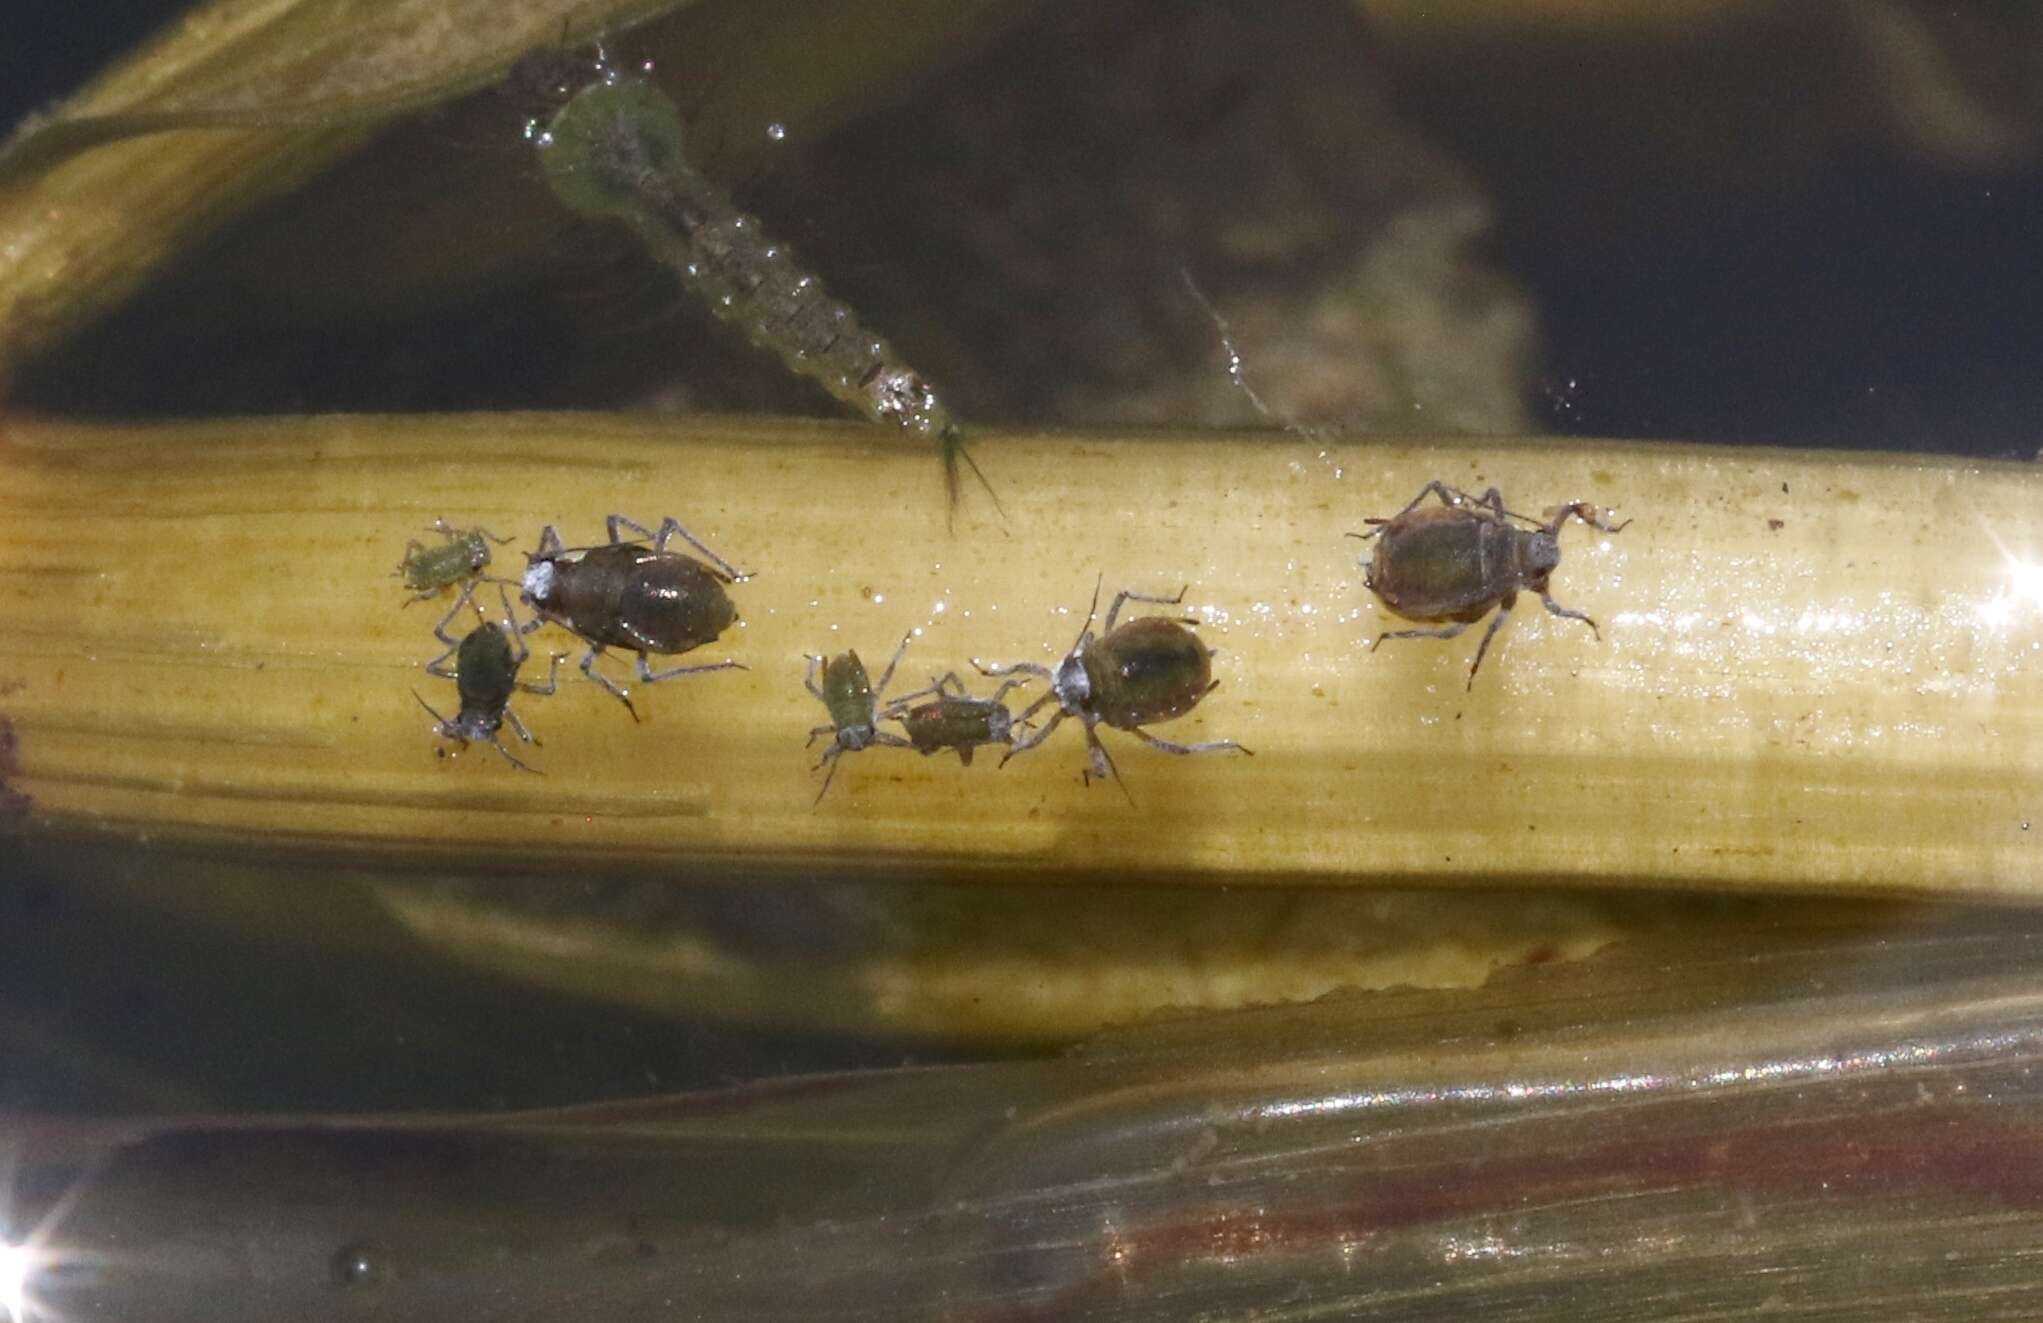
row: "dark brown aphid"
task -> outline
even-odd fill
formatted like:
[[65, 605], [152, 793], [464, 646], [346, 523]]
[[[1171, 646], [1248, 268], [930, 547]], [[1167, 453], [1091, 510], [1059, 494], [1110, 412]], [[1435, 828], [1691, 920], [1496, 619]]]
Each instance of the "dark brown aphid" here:
[[[523, 582], [523, 599], [543, 619], [560, 625], [592, 645], [579, 664], [584, 674], [622, 702], [637, 721], [628, 692], [593, 669], [598, 657], [610, 646], [635, 651], [639, 681], [651, 683], [687, 674], [744, 667], [732, 660], [652, 671], [648, 654], [682, 654], [714, 641], [739, 618], [724, 586], [750, 577], [722, 559], [669, 516], [656, 534], [617, 513], [607, 518], [609, 544], [585, 548], [564, 548], [551, 524], [543, 530], [537, 550], [529, 556]], [[667, 547], [675, 533], [707, 558], [709, 565]], [[630, 542], [620, 538], [620, 529], [630, 529], [640, 536]]]
[[[854, 650], [826, 659], [810, 655], [804, 679], [805, 688], [827, 707], [831, 722], [811, 730], [808, 745], [825, 734], [834, 735], [834, 741], [815, 766], [830, 768], [815, 800], [819, 804], [835, 775], [836, 761], [843, 753], [861, 751], [876, 743], [904, 747], [909, 741], [877, 729], [877, 703], [910, 641], [911, 635], [904, 637], [876, 686], [870, 683], [865, 667]], [[816, 681], [820, 670], [821, 684]]]
[[972, 698], [955, 671], [934, 680], [931, 687], [897, 698], [882, 715], [886, 719], [898, 721], [907, 733], [909, 744], [925, 756], [946, 749], [955, 751], [965, 766], [971, 765], [974, 748], [991, 745], [1013, 747], [1015, 727], [1013, 716], [1003, 700], [1009, 692], [1027, 682], [1027, 676], [1005, 680], [988, 699]]
[[1041, 744], [1067, 715], [1083, 721], [1092, 761], [1086, 779], [1119, 777], [1095, 730], [1099, 724], [1126, 730], [1157, 749], [1176, 754], [1248, 750], [1230, 739], [1183, 745], [1155, 737], [1140, 727], [1188, 714], [1218, 683], [1211, 678], [1211, 650], [1187, 627], [1196, 621], [1157, 616], [1140, 618], [1116, 628], [1118, 613], [1127, 601], [1166, 605], [1181, 604], [1185, 590], [1170, 598], [1121, 591], [1112, 602], [1099, 637], [1090, 628], [1097, 612], [1098, 582], [1085, 624], [1073, 648], [1054, 670], [1034, 663], [978, 668], [987, 676], [1032, 675], [1048, 680], [1051, 689], [1022, 712], [1023, 723], [1053, 699], [1060, 708], [1041, 729], [1013, 744], [1001, 762]]
[[457, 529], [440, 518], [429, 529], [443, 535], [444, 542], [430, 547], [413, 538], [407, 543], [406, 554], [396, 570], [415, 601], [430, 598], [449, 586], [477, 576], [491, 561], [490, 542], [506, 545], [511, 539], [500, 538], [480, 527], [464, 530]]
[[[537, 743], [508, 704], [516, 690], [547, 696], [556, 691], [558, 666], [564, 654], [554, 655], [545, 685], [517, 680], [518, 671], [530, 654], [503, 587], [498, 585], [504, 613], [502, 623], [488, 619], [473, 599], [476, 583], [470, 583], [450, 610], [435, 627], [435, 636], [448, 645], [447, 650], [424, 667], [428, 674], [456, 681], [460, 704], [458, 716], [446, 719], [415, 693], [415, 698], [436, 720], [436, 734], [464, 745], [477, 741], [491, 745], [517, 769], [534, 771], [504, 748], [497, 733], [507, 720], [523, 742]], [[472, 606], [480, 623], [459, 640], [446, 631], [457, 615]]]
[[[1372, 645], [1372, 651], [1386, 639], [1455, 637], [1495, 607], [1498, 612], [1481, 640], [1466, 683], [1470, 687], [1491, 640], [1509, 618], [1519, 591], [1536, 591], [1551, 614], [1587, 623], [1600, 641], [1595, 623], [1587, 614], [1559, 605], [1549, 591], [1549, 577], [1559, 562], [1558, 531], [1570, 516], [1603, 531], [1617, 532], [1631, 521], [1613, 525], [1597, 507], [1579, 501], [1557, 508], [1545, 524], [1506, 510], [1495, 486], [1477, 500], [1434, 479], [1396, 516], [1366, 521], [1377, 527], [1355, 537], [1378, 539], [1375, 557], [1364, 564], [1366, 585], [1396, 614], [1411, 620], [1446, 623], [1440, 628], [1385, 632]], [[1417, 509], [1429, 494], [1440, 497], [1440, 508]]]

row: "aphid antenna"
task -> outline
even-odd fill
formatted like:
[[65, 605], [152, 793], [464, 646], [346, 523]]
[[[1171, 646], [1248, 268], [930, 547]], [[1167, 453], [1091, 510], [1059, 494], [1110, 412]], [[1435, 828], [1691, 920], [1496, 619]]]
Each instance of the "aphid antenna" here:
[[1096, 584], [1084, 623], [1078, 636], [1067, 655], [1075, 653], [1082, 647], [1089, 632], [1093, 620], [1097, 614], [1097, 606], [1103, 584], [1103, 570], [1096, 577]]
[[416, 690], [412, 690], [413, 696], [420, 706], [432, 716], [436, 724], [436, 733], [446, 738], [458, 738], [449, 733], [450, 722], [433, 708]]
[[904, 634], [898, 646], [871, 692], [875, 699], [884, 693], [893, 676], [898, 665], [915, 636], [911, 630]]
[[828, 762], [829, 768], [823, 784], [812, 802], [812, 811], [819, 805], [833, 782], [838, 763], [836, 755], [840, 750], [836, 745], [817, 764], [818, 769]]

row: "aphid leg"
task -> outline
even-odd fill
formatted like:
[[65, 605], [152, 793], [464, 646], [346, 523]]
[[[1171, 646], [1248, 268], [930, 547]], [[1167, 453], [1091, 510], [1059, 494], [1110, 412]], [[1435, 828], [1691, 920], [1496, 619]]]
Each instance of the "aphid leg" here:
[[[916, 698], [932, 695], [939, 699], [948, 697], [969, 698], [969, 694], [956, 671], [952, 670], [939, 677], [933, 676], [930, 685], [905, 695], [889, 703], [889, 709], [897, 709]], [[1016, 681], [1010, 683], [1023, 683], [1026, 681]]]
[[529, 648], [523, 641], [523, 632], [517, 623], [509, 601], [507, 592], [502, 581], [498, 581], [500, 599], [504, 614], [504, 627], [510, 643], [516, 648], [511, 660], [513, 673], [530, 657]]
[[1370, 519], [1365, 522], [1373, 524], [1389, 523], [1410, 513], [1429, 495], [1437, 495], [1443, 504], [1450, 507], [1458, 507], [1465, 498], [1463, 494], [1437, 479], [1428, 482], [1410, 502], [1394, 515], [1386, 519]]
[[551, 555], [558, 555], [563, 552], [564, 546], [557, 534], [555, 527], [549, 524], [543, 527], [535, 552], [527, 558], [532, 561], [542, 560]]
[[454, 648], [458, 648], [460, 640], [447, 632], [448, 627], [463, 608], [471, 604], [475, 584], [471, 582], [464, 589], [446, 613], [435, 626], [433, 632], [436, 638]]
[[508, 545], [514, 540], [510, 537], [498, 537], [489, 530], [478, 526], [471, 531], [481, 535], [497, 545]]
[[455, 657], [458, 651], [458, 643], [448, 646], [446, 651], [425, 664], [423, 668], [429, 675], [444, 679], [458, 679], [458, 668], [452, 670], [446, 665], [450, 659]]
[[1137, 593], [1126, 590], [1119, 592], [1113, 601], [1102, 627], [1102, 633], [1110, 633], [1123, 605], [1129, 601], [1160, 605], [1181, 605], [1189, 587], [1186, 583], [1175, 596], [1167, 597]]
[[497, 739], [493, 737], [488, 741], [514, 768], [535, 774], [542, 774], [536, 769], [531, 767], [516, 757]]
[[1098, 737], [1095, 724], [1086, 722], [1086, 735], [1089, 746], [1090, 772], [1082, 772], [1082, 782], [1089, 786], [1091, 779], [1111, 779], [1122, 789], [1131, 807], [1135, 803], [1132, 794], [1105, 746]]
[[[1067, 715], [1060, 707], [1041, 729], [1022, 739], [1012, 742], [1004, 754], [1000, 765], [1003, 766], [1016, 755], [1036, 747], [1045, 741]], [[1040, 700], [1019, 718], [1021, 722], [1026, 723], [1028, 716], [1041, 706]]]
[[730, 660], [714, 663], [680, 666], [657, 672], [652, 671], [646, 653], [638, 653], [637, 675], [643, 683], [652, 683], [688, 674], [731, 669], [748, 670], [743, 664]]
[[1483, 636], [1471, 666], [1465, 690], [1472, 690], [1473, 681], [1491, 641], [1507, 621], [1515, 605], [1516, 593], [1511, 593], [1501, 599], [1497, 612]]
[[747, 572], [739, 570], [717, 554], [671, 516], [665, 518], [656, 534], [622, 515], [613, 513], [607, 518], [607, 527], [612, 543], [622, 542], [617, 533], [620, 527], [629, 528], [652, 542], [655, 551], [665, 551], [673, 535], [677, 533], [733, 581], [742, 581], [752, 576]]
[[983, 676], [998, 677], [1017, 675], [1040, 678], [1047, 682], [1054, 682], [1054, 673], [1048, 667], [1035, 663], [1019, 663], [997, 666], [988, 666], [975, 660], [973, 664]]
[[889, 662], [871, 691], [875, 698], [883, 694], [899, 662], [909, 646], [913, 636], [912, 631], [904, 636]]
[[1453, 639], [1468, 628], [1468, 622], [1459, 622], [1439, 629], [1416, 629], [1386, 632], [1379, 635], [1377, 639], [1371, 644], [1370, 651], [1375, 651], [1383, 641], [1393, 639], [1426, 638]]
[[[823, 662], [821, 657], [805, 654], [806, 665], [803, 683], [807, 691], [819, 701], [827, 704], [828, 700], [816, 681], [816, 675]], [[821, 731], [827, 731], [835, 728], [830, 726], [816, 728]]]
[[1128, 731], [1152, 746], [1165, 752], [1180, 755], [1187, 755], [1212, 752], [1234, 751], [1253, 757], [1252, 751], [1233, 740], [1218, 740], [1198, 743], [1184, 744], [1161, 739], [1138, 727], [1125, 727]]
[[880, 719], [891, 719], [900, 720], [903, 712], [918, 699], [933, 695], [941, 699], [945, 695], [940, 683], [933, 683], [928, 686], [908, 692], [888, 701], [879, 713]]
[[610, 543], [615, 544], [626, 542], [619, 535], [619, 528], [628, 528], [640, 535], [630, 541], [639, 541], [650, 542], [654, 541], [654, 534], [644, 526], [618, 513], [612, 513], [607, 517], [606, 526]]
[[1592, 634], [1600, 643], [1600, 632], [1594, 620], [1584, 612], [1562, 606], [1556, 602], [1548, 590], [1541, 590], [1541, 597], [1548, 611], [1555, 616], [1580, 621], [1589, 625], [1592, 630]]
[[1602, 531], [1617, 532], [1628, 526], [1633, 520], [1629, 518], [1614, 525], [1609, 522], [1608, 513], [1591, 504], [1584, 502], [1575, 502], [1557, 508], [1550, 512], [1551, 519], [1544, 529], [1550, 533], [1557, 533], [1562, 524], [1570, 517], [1578, 518], [1586, 524]]
[[1014, 689], [1025, 685], [1028, 681], [1029, 676], [1020, 676], [1005, 681], [997, 688], [987, 701], [994, 703], [1001, 703], [1007, 694]]
[[524, 725], [519, 717], [507, 706], [503, 712], [503, 717], [512, 727], [514, 731], [523, 742], [535, 745], [540, 744]]
[[527, 692], [542, 696], [549, 696], [557, 692], [557, 674], [559, 664], [570, 654], [564, 653], [551, 654], [548, 679], [543, 686], [536, 682], [518, 681], [518, 687]]
[[437, 678], [458, 679], [458, 668], [450, 669], [446, 663], [457, 655], [461, 641], [447, 632], [447, 627], [465, 604], [469, 601], [474, 586], [472, 582], [434, 627], [434, 636], [448, 646], [441, 654], [425, 664], [423, 670]]
[[[811, 729], [808, 739], [805, 743], [804, 748], [812, 747], [816, 739], [825, 735], [834, 735], [836, 728], [828, 723]], [[826, 753], [824, 760], [828, 759], [831, 755]], [[817, 767], [821, 766], [823, 762], [819, 761]]]
[[602, 649], [593, 648], [584, 655], [580, 664], [580, 668], [586, 677], [611, 694], [624, 704], [635, 722], [639, 721], [635, 708], [626, 691], [594, 669], [595, 664]]

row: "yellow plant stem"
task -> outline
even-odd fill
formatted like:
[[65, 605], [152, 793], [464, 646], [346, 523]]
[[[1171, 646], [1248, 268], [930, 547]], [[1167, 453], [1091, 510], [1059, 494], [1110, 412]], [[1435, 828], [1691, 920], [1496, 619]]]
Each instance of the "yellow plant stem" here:
[[[934, 453], [856, 423], [523, 416], [282, 419], [127, 427], [10, 419], [0, 455], [0, 711], [12, 720], [34, 830], [409, 859], [560, 862], [687, 874], [832, 866], [920, 876], [1434, 883], [1521, 881], [2022, 898], [2038, 895], [2043, 626], [2043, 491], [2029, 466], [1908, 458], [1525, 439], [1399, 441], [1252, 436], [974, 434], [975, 449], [1008, 508], [1004, 524], [979, 500], [948, 534]], [[449, 710], [454, 686], [423, 674], [444, 600], [411, 606], [392, 572], [408, 540], [437, 518], [517, 537], [493, 568], [513, 577], [548, 522], [570, 546], [599, 541], [612, 510], [653, 526], [670, 514], [754, 578], [731, 589], [743, 623], [687, 661], [738, 660], [748, 667], [636, 689], [641, 721], [566, 666], [561, 693], [514, 703], [544, 747], [520, 750], [544, 775], [515, 772], [486, 747], [445, 758], [412, 691]], [[873, 670], [914, 630], [896, 692], [955, 668], [982, 692], [972, 661], [1056, 663], [1077, 636], [1098, 577], [1105, 591], [1186, 592], [1182, 612], [1216, 650], [1217, 691], [1157, 735], [1180, 741], [1238, 738], [1255, 756], [1171, 757], [1103, 727], [1127, 787], [1080, 784], [1085, 742], [1075, 721], [1005, 768], [883, 747], [847, 756], [825, 801], [803, 742], [825, 712], [802, 688], [804, 656], [857, 648]], [[1470, 690], [1463, 689], [1476, 639], [1369, 642], [1397, 627], [1363, 584], [1364, 519], [1395, 513], [1433, 477], [1476, 492], [1495, 483], [1520, 511], [1585, 499], [1636, 521], [1619, 534], [1566, 527], [1554, 596], [1599, 621], [1603, 639], [1523, 598]], [[551, 625], [530, 637], [536, 662], [583, 646]]]

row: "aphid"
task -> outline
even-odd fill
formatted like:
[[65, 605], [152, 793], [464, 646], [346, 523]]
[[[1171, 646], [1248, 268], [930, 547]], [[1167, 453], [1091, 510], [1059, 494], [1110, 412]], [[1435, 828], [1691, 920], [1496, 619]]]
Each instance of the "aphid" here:
[[[818, 804], [834, 778], [837, 760], [843, 753], [861, 751], [876, 743], [906, 748], [908, 740], [877, 729], [877, 705], [911, 639], [905, 635], [876, 685], [870, 683], [866, 669], [855, 650], [826, 659], [810, 655], [803, 685], [828, 709], [831, 723], [811, 729], [808, 746], [824, 734], [834, 735], [834, 740], [815, 766], [830, 766], [816, 799]], [[821, 685], [816, 680], [820, 669]]]
[[[607, 518], [608, 545], [564, 549], [552, 525], [545, 527], [523, 577], [523, 599], [541, 618], [560, 625], [592, 645], [579, 664], [584, 674], [618, 699], [638, 719], [627, 692], [592, 668], [601, 654], [611, 646], [636, 651], [638, 680], [646, 684], [686, 674], [745, 667], [733, 660], [652, 671], [647, 654], [682, 654], [716, 640], [739, 617], [723, 586], [750, 577], [723, 560], [673, 518], [665, 518], [657, 534], [614, 512]], [[677, 533], [711, 564], [666, 548]], [[630, 529], [640, 536], [631, 542], [620, 538], [620, 529]], [[541, 621], [535, 619], [525, 629], [536, 629]]]
[[972, 698], [955, 671], [934, 680], [931, 687], [897, 698], [881, 716], [899, 722], [907, 733], [909, 744], [925, 756], [946, 749], [955, 751], [965, 766], [971, 765], [974, 748], [990, 745], [1013, 746], [1015, 727], [1014, 718], [1003, 700], [1010, 691], [1028, 682], [1026, 676], [1005, 680], [988, 699]]
[[530, 71], [513, 78], [523, 94], [546, 93], [565, 98], [551, 115], [529, 121], [525, 136], [537, 147], [548, 182], [561, 202], [581, 215], [622, 220], [712, 313], [741, 332], [748, 340], [871, 421], [896, 425], [939, 443], [950, 507], [955, 508], [961, 460], [992, 496], [992, 487], [963, 447], [958, 426], [936, 393], [887, 340], [865, 327], [851, 307], [837, 299], [720, 186], [696, 170], [685, 153], [683, 119], [672, 101], [647, 77], [625, 75], [599, 54], [578, 85], [562, 76], [559, 59], [535, 55]]
[[[1481, 640], [1466, 682], [1469, 689], [1491, 640], [1508, 619], [1520, 590], [1536, 591], [1552, 615], [1585, 622], [1600, 641], [1596, 624], [1587, 614], [1557, 604], [1549, 590], [1549, 577], [1559, 562], [1558, 531], [1570, 516], [1603, 531], [1618, 532], [1632, 521], [1612, 525], [1598, 508], [1580, 501], [1556, 508], [1546, 524], [1506, 510], [1495, 486], [1477, 500], [1434, 479], [1402, 510], [1388, 519], [1370, 519], [1371, 531], [1349, 536], [1378, 538], [1375, 557], [1364, 564], [1366, 583], [1395, 615], [1422, 622], [1450, 622], [1439, 628], [1383, 632], [1371, 646], [1372, 651], [1386, 639], [1455, 637], [1495, 607], [1498, 612]], [[1441, 508], [1418, 510], [1428, 494], [1440, 497]], [[1530, 527], [1520, 528], [1508, 521], [1517, 519]]]
[[413, 538], [407, 543], [405, 556], [396, 569], [406, 588], [413, 593], [412, 601], [430, 598], [449, 586], [478, 576], [491, 562], [490, 541], [505, 546], [511, 539], [498, 537], [481, 527], [459, 531], [444, 520], [438, 518], [429, 530], [442, 534], [445, 541], [430, 547]]
[[[538, 743], [508, 705], [516, 690], [547, 696], [556, 691], [558, 666], [564, 654], [553, 655], [548, 680], [544, 685], [517, 680], [518, 671], [530, 654], [504, 588], [498, 584], [504, 615], [501, 623], [488, 619], [473, 598], [477, 584], [471, 582], [434, 629], [435, 636], [448, 645], [447, 650], [423, 667], [429, 675], [455, 680], [461, 706], [455, 719], [445, 718], [414, 691], [414, 697], [435, 718], [437, 734], [464, 745], [477, 741], [491, 745], [517, 769], [534, 771], [505, 748], [497, 735], [506, 720], [524, 743]], [[456, 616], [472, 606], [480, 623], [458, 640], [447, 632]]]
[[1100, 724], [1128, 731], [1154, 747], [1175, 755], [1227, 751], [1252, 752], [1231, 739], [1183, 745], [1155, 737], [1140, 727], [1188, 714], [1218, 683], [1211, 676], [1211, 651], [1187, 625], [1197, 622], [1160, 616], [1141, 617], [1117, 628], [1115, 622], [1124, 603], [1132, 601], [1162, 605], [1181, 604], [1186, 589], [1169, 598], [1122, 591], [1114, 599], [1098, 637], [1091, 631], [1099, 594], [1098, 581], [1085, 624], [1074, 646], [1054, 670], [1031, 662], [979, 669], [990, 677], [1015, 674], [1041, 676], [1052, 688], [1020, 714], [1023, 723], [1053, 700], [1060, 708], [1041, 729], [1013, 744], [1001, 762], [1042, 743], [1067, 715], [1083, 721], [1092, 764], [1086, 780], [1119, 776], [1095, 729]]

